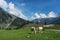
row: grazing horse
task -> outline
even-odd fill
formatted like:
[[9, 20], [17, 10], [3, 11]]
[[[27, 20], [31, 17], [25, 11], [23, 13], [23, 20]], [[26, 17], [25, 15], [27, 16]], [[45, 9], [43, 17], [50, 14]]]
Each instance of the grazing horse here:
[[38, 32], [42, 32], [43, 31], [43, 27], [38, 27]]
[[31, 27], [32, 35], [33, 33], [36, 34], [36, 28], [35, 27]]

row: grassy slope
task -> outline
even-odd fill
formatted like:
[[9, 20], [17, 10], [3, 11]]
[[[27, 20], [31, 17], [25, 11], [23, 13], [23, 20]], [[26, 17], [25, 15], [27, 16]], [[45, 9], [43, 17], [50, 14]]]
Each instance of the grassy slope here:
[[[54, 32], [47, 30], [43, 31], [43, 33], [39, 33], [35, 35], [33, 34], [27, 34], [31, 32], [29, 27], [25, 27], [27, 28], [22, 28], [18, 30], [0, 30], [0, 40], [60, 40], [60, 32]], [[31, 37], [26, 37], [29, 36]]]

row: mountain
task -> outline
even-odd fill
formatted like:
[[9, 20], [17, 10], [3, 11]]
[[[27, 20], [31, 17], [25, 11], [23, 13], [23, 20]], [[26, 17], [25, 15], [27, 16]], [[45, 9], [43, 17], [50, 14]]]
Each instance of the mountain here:
[[42, 18], [33, 20], [34, 23], [46, 24], [60, 24], [60, 17], [56, 17], [54, 18]]
[[11, 14], [10, 14], [2, 9], [1, 7], [0, 10], [0, 29], [16, 29], [21, 28], [24, 24], [28, 22], [28, 21], [21, 18], [15, 16]]
[[53, 18], [47, 18], [46, 21], [47, 24], [60, 24], [60, 17], [57, 17]]

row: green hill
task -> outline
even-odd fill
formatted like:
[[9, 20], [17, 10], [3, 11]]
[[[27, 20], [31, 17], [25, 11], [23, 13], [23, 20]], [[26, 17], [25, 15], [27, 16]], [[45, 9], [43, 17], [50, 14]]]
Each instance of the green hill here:
[[1, 8], [0, 9], [0, 29], [14, 29], [21, 28], [27, 21], [18, 17], [15, 16], [8, 13]]

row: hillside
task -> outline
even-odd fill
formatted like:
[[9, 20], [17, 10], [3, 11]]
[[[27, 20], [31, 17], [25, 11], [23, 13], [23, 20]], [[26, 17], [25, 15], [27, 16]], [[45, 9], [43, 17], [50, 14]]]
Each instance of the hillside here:
[[0, 29], [8, 29], [6, 28], [10, 29], [14, 29], [22, 27], [22, 25], [24, 25], [27, 21], [18, 17], [17, 17], [6, 12], [1, 8], [0, 9]]

